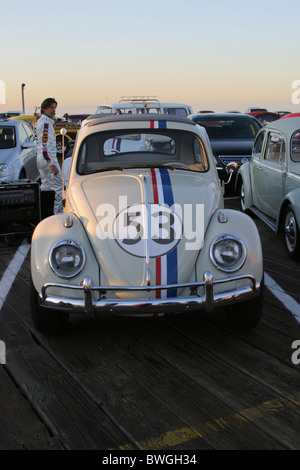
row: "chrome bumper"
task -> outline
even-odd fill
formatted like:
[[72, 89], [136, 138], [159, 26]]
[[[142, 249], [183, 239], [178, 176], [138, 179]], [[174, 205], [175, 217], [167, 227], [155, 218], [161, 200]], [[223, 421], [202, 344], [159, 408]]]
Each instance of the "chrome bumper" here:
[[[97, 313], [109, 313], [127, 315], [146, 316], [150, 316], [162, 314], [181, 313], [199, 310], [211, 311], [217, 306], [231, 304], [241, 302], [259, 295], [260, 289], [260, 283], [255, 280], [253, 276], [249, 275], [236, 276], [229, 278], [214, 280], [211, 272], [205, 272], [203, 278], [203, 282], [198, 282], [183, 284], [133, 287], [129, 286], [93, 286], [91, 278], [87, 277], [84, 279], [82, 285], [68, 285], [57, 283], [49, 283], [44, 285], [39, 296], [39, 302], [41, 306], [52, 309], [67, 311], [74, 313], [85, 313], [91, 316]], [[110, 291], [119, 292], [147, 292], [161, 290], [176, 289], [180, 288], [190, 288], [190, 295], [182, 297], [129, 299], [106, 299], [105, 294]], [[51, 295], [47, 296], [47, 288], [54, 287], [75, 290], [81, 290], [83, 294], [81, 299], [60, 297]], [[240, 280], [248, 280], [249, 282], [246, 286], [214, 293], [214, 286]], [[100, 295], [100, 299], [96, 300], [92, 298], [92, 291], [97, 291]], [[197, 295], [197, 289], [203, 287], [205, 292], [201, 295]]]

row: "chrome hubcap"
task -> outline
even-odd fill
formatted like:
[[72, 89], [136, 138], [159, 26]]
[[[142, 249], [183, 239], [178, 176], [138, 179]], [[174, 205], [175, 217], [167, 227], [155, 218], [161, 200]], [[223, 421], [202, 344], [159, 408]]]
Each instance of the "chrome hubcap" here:
[[285, 235], [287, 243], [290, 249], [294, 249], [296, 245], [296, 222], [293, 214], [292, 213], [288, 213], [285, 222]]

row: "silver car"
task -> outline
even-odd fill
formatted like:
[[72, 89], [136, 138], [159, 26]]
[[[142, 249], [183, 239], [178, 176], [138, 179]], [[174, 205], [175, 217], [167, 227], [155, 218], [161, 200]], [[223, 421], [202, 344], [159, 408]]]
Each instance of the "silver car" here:
[[39, 176], [36, 159], [36, 143], [35, 145], [33, 130], [26, 122], [17, 120], [7, 119], [5, 120], [0, 120], [0, 183], [27, 178], [33, 180], [37, 179]]
[[255, 214], [277, 233], [284, 232], [285, 241], [289, 256], [294, 259], [300, 259], [300, 234], [299, 230], [300, 224], [300, 116], [286, 119], [282, 118], [269, 124], [260, 130], [255, 141], [250, 162], [246, 163], [240, 167], [236, 181], [241, 203], [241, 208], [244, 212], [249, 211]]

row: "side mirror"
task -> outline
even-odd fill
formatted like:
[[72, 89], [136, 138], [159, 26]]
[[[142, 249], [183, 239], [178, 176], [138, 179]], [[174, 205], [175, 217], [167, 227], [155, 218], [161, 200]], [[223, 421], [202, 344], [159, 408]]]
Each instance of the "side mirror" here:
[[34, 148], [36, 145], [35, 141], [25, 140], [22, 146], [22, 149], [25, 149]]
[[238, 171], [238, 164], [235, 162], [229, 162], [226, 166], [226, 171], [229, 176], [228, 180], [223, 184], [227, 184], [231, 181], [232, 175]]

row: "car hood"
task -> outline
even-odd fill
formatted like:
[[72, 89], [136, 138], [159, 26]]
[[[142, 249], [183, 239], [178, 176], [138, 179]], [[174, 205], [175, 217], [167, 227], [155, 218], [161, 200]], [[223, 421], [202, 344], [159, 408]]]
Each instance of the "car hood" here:
[[224, 141], [216, 140], [210, 140], [211, 145], [214, 155], [251, 155], [254, 139], [244, 139], [240, 140], [222, 140]]
[[[194, 271], [195, 262], [202, 245], [205, 231], [211, 215], [220, 204], [220, 187], [210, 179], [208, 184], [206, 175], [196, 172], [177, 170], [171, 171], [163, 169], [110, 171], [86, 177], [81, 183], [74, 184], [68, 189], [77, 213], [90, 237], [90, 241], [101, 268], [101, 284], [142, 286], [147, 284], [156, 285], [174, 284], [180, 282], [188, 282]], [[118, 295], [124, 297], [126, 293]], [[162, 294], [168, 295], [166, 291]]]
[[8, 163], [8, 165], [11, 161], [11, 160], [16, 152], [16, 149], [14, 148], [11, 148], [7, 149], [0, 149], [0, 163]]

